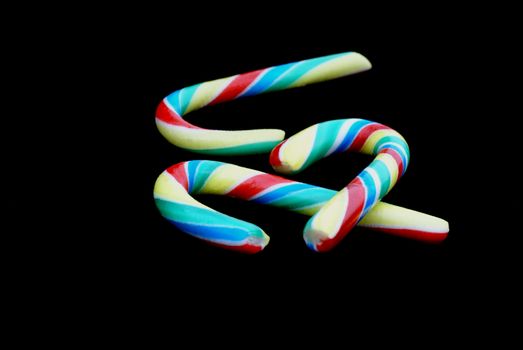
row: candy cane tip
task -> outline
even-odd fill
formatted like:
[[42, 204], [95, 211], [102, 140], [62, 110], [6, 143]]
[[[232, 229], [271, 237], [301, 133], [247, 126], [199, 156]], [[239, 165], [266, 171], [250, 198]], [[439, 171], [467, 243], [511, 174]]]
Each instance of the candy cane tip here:
[[284, 174], [292, 174], [296, 173], [295, 168], [292, 164], [290, 164], [287, 162], [281, 162], [280, 164], [276, 165], [272, 165], [272, 167], [276, 172]]
[[261, 252], [264, 248], [266, 246], [262, 246], [254, 244], [247, 244], [249, 243], [239, 246], [234, 246], [212, 242], [208, 242], [210, 245], [231, 251], [250, 255], [255, 254]]
[[287, 157], [283, 158], [281, 154], [282, 147], [286, 145], [287, 141], [284, 141], [279, 144], [271, 151], [269, 159], [271, 165], [273, 169], [277, 172], [285, 174], [294, 174], [300, 171], [300, 167], [296, 161], [291, 158]]
[[247, 253], [256, 253], [264, 249], [268, 244], [270, 240], [270, 238], [264, 231], [260, 229], [258, 233], [262, 233], [256, 235], [250, 236], [247, 240], [246, 245], [249, 246], [254, 247], [252, 248], [257, 247], [257, 249], [249, 250], [244, 251]]
[[363, 55], [357, 52], [352, 52], [351, 55], [353, 59], [356, 59], [359, 65], [360, 71], [370, 70], [372, 67], [372, 65], [370, 61]]
[[323, 247], [327, 249], [322, 249], [323, 242], [329, 239], [329, 234], [321, 230], [309, 228], [305, 228], [303, 237], [307, 246], [312, 250], [318, 252], [325, 252], [331, 249], [333, 246]]

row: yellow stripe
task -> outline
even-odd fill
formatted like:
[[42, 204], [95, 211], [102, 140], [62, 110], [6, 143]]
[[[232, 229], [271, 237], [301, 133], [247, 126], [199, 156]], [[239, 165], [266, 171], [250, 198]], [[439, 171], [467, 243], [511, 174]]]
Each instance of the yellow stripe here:
[[168, 172], [164, 171], [157, 179], [155, 184], [154, 191], [154, 196], [160, 198], [177, 202], [210, 210], [214, 210], [204, 205], [197, 201], [188, 194], [184, 187], [175, 180]]
[[294, 210], [294, 212], [309, 216], [311, 216], [313, 215], [320, 210], [323, 204], [324, 203], [320, 203], [320, 204], [313, 206], [297, 210]]
[[317, 233], [320, 233], [332, 239], [341, 226], [345, 211], [348, 205], [348, 192], [346, 187], [339, 192], [321, 208], [314, 218], [311, 227], [311, 229]]
[[385, 164], [389, 171], [391, 175], [391, 179], [387, 193], [388, 193], [396, 183], [398, 178], [398, 166], [392, 155], [388, 154], [380, 153], [375, 159], [380, 160]]
[[329, 80], [368, 70], [372, 67], [371, 63], [362, 55], [356, 52], [352, 52], [346, 55], [326, 62], [318, 66], [305, 74], [292, 84], [290, 87], [297, 87], [305, 85]]
[[238, 146], [255, 143], [273, 141], [278, 142], [284, 139], [286, 133], [282, 130], [274, 129], [261, 129], [233, 131], [190, 129], [168, 124], [160, 120], [156, 119], [157, 126], [161, 134], [170, 142], [178, 147], [195, 150], [206, 150], [230, 147]]
[[218, 92], [220, 92], [237, 76], [232, 76], [202, 83], [197, 89], [194, 94], [185, 112], [185, 114], [203, 107], [209, 103], [217, 96]]
[[203, 194], [215, 194], [219, 195], [228, 193], [232, 188], [232, 187], [249, 178], [256, 175], [261, 174], [261, 172], [254, 170], [230, 164], [225, 164], [215, 169], [211, 175], [204, 184], [199, 192]]
[[306, 161], [310, 153], [314, 143], [314, 139], [317, 131], [318, 125], [314, 125], [306, 129], [305, 129], [291, 137], [280, 149], [280, 159], [282, 163], [282, 167], [278, 167], [278, 171], [284, 173], [291, 173], [300, 169]]
[[396, 136], [400, 135], [398, 133], [394, 131], [389, 129], [384, 129], [386, 130], [378, 130], [373, 132], [367, 139], [361, 149], [361, 153], [367, 154], [369, 155], [373, 155], [373, 151], [375, 146], [383, 137], [390, 136]]
[[407, 229], [420, 230], [429, 232], [442, 233], [449, 231], [449, 227], [448, 222], [442, 219], [426, 214], [405, 208], [382, 202], [378, 202], [359, 223], [360, 226], [367, 227], [400, 228]]

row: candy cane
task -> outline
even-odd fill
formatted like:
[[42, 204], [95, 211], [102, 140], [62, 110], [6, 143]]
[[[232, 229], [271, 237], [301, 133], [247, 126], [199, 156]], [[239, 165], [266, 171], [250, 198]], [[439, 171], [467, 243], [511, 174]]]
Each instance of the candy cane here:
[[[271, 153], [270, 160], [274, 170], [285, 173], [295, 173], [304, 169], [320, 159], [332, 154], [347, 151], [357, 151], [362, 153], [376, 156], [372, 163], [344, 188], [325, 204], [308, 222], [304, 230], [304, 239], [310, 248], [317, 251], [327, 251], [334, 247], [390, 190], [406, 170], [410, 157], [408, 145], [402, 136], [394, 130], [382, 124], [360, 119], [340, 119], [316, 124], [296, 134], [280, 144]], [[380, 226], [379, 222], [370, 224]], [[403, 231], [407, 228], [396, 228]]]
[[265, 129], [230, 131], [204, 129], [189, 123], [182, 118], [185, 114], [206, 106], [235, 99], [240, 97], [255, 95], [267, 92], [293, 88], [337, 78], [363, 71], [371, 68], [369, 61], [359, 53], [348, 52], [276, 66], [230, 77], [207, 82], [184, 88], [173, 93], [166, 97], [159, 105], [156, 112], [156, 124], [162, 135], [170, 142], [179, 147], [200, 153], [220, 155], [235, 155], [261, 153], [268, 152], [284, 138], [284, 131], [277, 129]]
[[[269, 238], [262, 229], [255, 225], [221, 213], [200, 203], [191, 196], [195, 194], [208, 194], [223, 195], [282, 208], [310, 216], [316, 213], [326, 203], [336, 195], [336, 191], [289, 180], [281, 177], [234, 165], [215, 161], [196, 160], [176, 164], [165, 171], [158, 177], [154, 190], [155, 202], [162, 216], [186, 233], [219, 246], [248, 253], [254, 253], [261, 250], [267, 245]], [[359, 224], [368, 227], [389, 233], [426, 241], [441, 241], [447, 236], [448, 226], [446, 221], [426, 214], [384, 203], [378, 203]]]

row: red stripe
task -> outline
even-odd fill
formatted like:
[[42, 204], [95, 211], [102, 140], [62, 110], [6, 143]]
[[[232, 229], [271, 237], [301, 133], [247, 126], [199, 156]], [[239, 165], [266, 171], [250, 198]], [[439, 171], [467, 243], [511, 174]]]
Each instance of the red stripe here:
[[186, 162], [182, 162], [168, 168], [166, 171], [170, 174], [188, 191], [188, 182], [187, 175], [185, 170], [185, 166]]
[[347, 186], [349, 199], [347, 208], [344, 216], [342, 225], [334, 237], [321, 242], [317, 245], [316, 249], [321, 252], [325, 252], [330, 250], [338, 244], [353, 228], [357, 223], [361, 213], [363, 210], [366, 196], [363, 183], [357, 177]]
[[381, 151], [378, 153], [388, 154], [392, 156], [396, 162], [398, 166], [399, 171], [398, 175], [398, 179], [400, 178], [403, 173], [404, 165], [402, 159], [400, 155], [396, 150], [392, 149], [385, 149]]
[[348, 150], [353, 151], [360, 151], [362, 147], [369, 137], [377, 130], [390, 129], [390, 128], [382, 124], [376, 123], [372, 123], [362, 128], [357, 135]]
[[267, 174], [259, 174], [244, 181], [237, 186], [231, 191], [227, 195], [231, 197], [238, 198], [246, 200], [250, 200], [254, 196], [272, 186], [285, 183], [294, 183], [294, 181], [285, 179], [281, 177], [276, 176]]
[[247, 88], [265, 69], [255, 71], [239, 75], [234, 79], [229, 84], [218, 96], [209, 103], [211, 105], [231, 100], [235, 98]]
[[389, 228], [373, 227], [368, 227], [374, 230], [394, 235], [405, 238], [412, 239], [428, 243], [439, 243], [446, 239], [448, 232], [440, 233], [436, 233], [418, 230], [406, 229]]
[[158, 106], [156, 112], [156, 118], [164, 122], [169, 124], [188, 128], [193, 129], [203, 129], [189, 123], [183, 119], [173, 110], [169, 108], [163, 100]]
[[258, 252], [262, 250], [263, 248], [264, 247], [247, 244], [238, 246], [234, 246], [222, 244], [210, 241], [205, 240], [205, 241], [214, 246], [230, 250], [248, 254], [253, 254]]
[[279, 144], [271, 151], [269, 159], [271, 166], [274, 168], [281, 166], [282, 164], [281, 160], [279, 156], [281, 147], [287, 141], [284, 141]]

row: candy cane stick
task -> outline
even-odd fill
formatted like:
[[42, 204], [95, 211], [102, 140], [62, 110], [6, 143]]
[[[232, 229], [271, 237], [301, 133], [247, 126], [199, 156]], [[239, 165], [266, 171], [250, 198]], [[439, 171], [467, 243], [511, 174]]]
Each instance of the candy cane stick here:
[[[304, 230], [304, 239], [310, 248], [317, 251], [327, 251], [334, 247], [390, 190], [406, 170], [410, 155], [408, 146], [405, 140], [398, 132], [382, 124], [360, 119], [343, 119], [325, 122], [314, 125], [296, 134], [280, 144], [271, 153], [270, 160], [274, 170], [285, 173], [295, 173], [304, 169], [320, 159], [332, 154], [347, 151], [357, 151], [362, 153], [376, 156], [372, 163], [322, 207], [308, 222]], [[367, 224], [380, 226], [380, 223], [370, 223]]]
[[[248, 253], [254, 253], [264, 249], [270, 238], [257, 226], [218, 212], [196, 201], [191, 195], [198, 194], [214, 194], [227, 196], [283, 208], [307, 215], [313, 215], [327, 202], [336, 195], [336, 191], [289, 180], [281, 177], [234, 165], [215, 161], [198, 160], [179, 163], [169, 168], [158, 177], [154, 190], [155, 201], [162, 215], [181, 230], [189, 234], [219, 246]], [[410, 238], [431, 242], [441, 241], [446, 237], [448, 230], [447, 222], [438, 218], [411, 210], [384, 203], [378, 203], [360, 223], [360, 225], [381, 231]]]
[[173, 93], [166, 97], [159, 105], [156, 112], [156, 121], [158, 129], [165, 138], [176, 146], [196, 152], [208, 154], [223, 155], [235, 155], [261, 153], [268, 152], [284, 138], [284, 131], [276, 129], [265, 129], [230, 131], [204, 129], [189, 123], [182, 118], [185, 114], [206, 106], [235, 99], [240, 97], [255, 95], [267, 92], [293, 88], [337, 78], [363, 71], [371, 68], [369, 61], [359, 53], [348, 52], [276, 66], [230, 77], [207, 82], [184, 88]]

